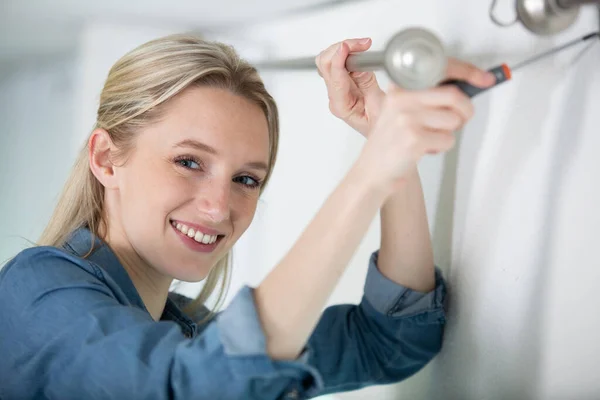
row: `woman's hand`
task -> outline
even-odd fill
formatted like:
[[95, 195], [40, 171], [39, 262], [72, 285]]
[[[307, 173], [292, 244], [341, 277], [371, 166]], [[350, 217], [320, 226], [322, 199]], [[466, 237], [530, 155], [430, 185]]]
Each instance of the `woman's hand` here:
[[[329, 100], [329, 107], [333, 115], [341, 119], [364, 136], [368, 137], [374, 122], [380, 114], [383, 101], [386, 95], [380, 87], [373, 72], [348, 72], [345, 67], [346, 60], [349, 54], [364, 52], [370, 48], [372, 41], [368, 38], [361, 39], [350, 39], [334, 44], [320, 53], [315, 60], [319, 73], [324, 79], [327, 87]], [[451, 79], [464, 80], [475, 86], [484, 87], [492, 85], [495, 81], [494, 75], [471, 64], [454, 58], [449, 57], [445, 80]]]
[[330, 110], [333, 115], [341, 119], [364, 136], [367, 137], [373, 122], [379, 114], [385, 94], [379, 85], [373, 72], [348, 72], [345, 67], [346, 59], [350, 53], [359, 53], [368, 50], [372, 43], [370, 37], [361, 39], [350, 39], [339, 42], [322, 51], [317, 57], [315, 61], [320, 75], [324, 78], [328, 93]]
[[459, 129], [472, 117], [474, 110], [470, 99], [455, 86], [448, 85], [421, 91], [408, 91], [392, 86], [382, 103], [379, 117], [374, 123], [362, 152], [357, 162], [360, 169], [364, 171], [374, 186], [383, 190], [393, 192], [409, 171], [413, 170], [420, 159], [426, 154], [435, 154], [447, 151], [453, 147], [455, 142], [454, 132]]

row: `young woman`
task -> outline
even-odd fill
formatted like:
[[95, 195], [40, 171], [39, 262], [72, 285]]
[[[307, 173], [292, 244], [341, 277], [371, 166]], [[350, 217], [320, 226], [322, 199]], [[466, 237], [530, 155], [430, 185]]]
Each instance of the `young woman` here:
[[[289, 252], [257, 288], [243, 287], [225, 310], [214, 315], [202, 303], [228, 275], [228, 254], [253, 219], [257, 202], [275, 164], [279, 135], [277, 107], [254, 69], [226, 45], [177, 34], [152, 41], [128, 53], [112, 67], [101, 95], [96, 124], [79, 156], [51, 220], [36, 247], [22, 251], [0, 271], [0, 399], [263, 399], [302, 398], [402, 380], [418, 371], [441, 349], [444, 287], [442, 277], [435, 272], [422, 193], [415, 163], [425, 154], [444, 152], [454, 145], [453, 133], [473, 115], [470, 100], [451, 86], [410, 93], [393, 87], [384, 95], [372, 73], [350, 74], [343, 68], [348, 53], [368, 50], [370, 40], [346, 40], [323, 51], [316, 61], [329, 93], [331, 111], [367, 137], [362, 153]], [[381, 248], [371, 256], [363, 300], [357, 305], [324, 306], [371, 221], [381, 208]], [[451, 60], [448, 76], [484, 86], [494, 81], [472, 65]], [[173, 280], [207, 281], [199, 298], [193, 301], [168, 291]]]

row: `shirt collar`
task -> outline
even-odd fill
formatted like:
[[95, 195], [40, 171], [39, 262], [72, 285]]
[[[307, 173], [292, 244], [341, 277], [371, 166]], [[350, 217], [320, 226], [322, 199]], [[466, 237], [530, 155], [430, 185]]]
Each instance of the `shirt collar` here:
[[[148, 312], [139, 294], [127, 272], [115, 254], [107, 243], [94, 234], [85, 226], [74, 231], [67, 240], [63, 246], [64, 249], [99, 266], [105, 272], [109, 275], [112, 279], [123, 291], [132, 305], [136, 306]], [[192, 320], [184, 314], [174, 301], [169, 297], [160, 320], [173, 320], [181, 324], [186, 324], [188, 329], [193, 326]]]

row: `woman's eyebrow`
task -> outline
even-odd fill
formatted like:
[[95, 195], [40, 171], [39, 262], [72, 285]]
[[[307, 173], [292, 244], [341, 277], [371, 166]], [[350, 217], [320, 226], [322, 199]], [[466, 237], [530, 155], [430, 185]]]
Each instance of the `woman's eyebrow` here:
[[244, 165], [246, 167], [254, 169], [267, 171], [268, 169], [268, 167], [266, 163], [258, 161], [254, 162], [250, 162]]
[[215, 155], [218, 155], [218, 152], [212, 147], [196, 140], [190, 139], [186, 139], [179, 142], [172, 147], [178, 148], [176, 147], [189, 147]]
[[[192, 139], [185, 139], [175, 144], [173, 147], [177, 148], [180, 147], [188, 147], [203, 151], [213, 155], [218, 155], [217, 150], [210, 146], [206, 144], [196, 140]], [[245, 163], [244, 167], [260, 170], [268, 171], [268, 166], [265, 162], [259, 161]]]

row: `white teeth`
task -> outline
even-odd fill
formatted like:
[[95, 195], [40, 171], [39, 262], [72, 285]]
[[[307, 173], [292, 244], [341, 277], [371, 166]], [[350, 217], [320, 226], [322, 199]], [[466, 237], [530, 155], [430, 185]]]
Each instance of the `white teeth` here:
[[200, 243], [207, 244], [211, 244], [216, 242], [218, 235], [213, 235], [203, 234], [200, 230], [197, 231], [181, 223], [176, 223], [175, 228], [180, 231], [189, 237]]

